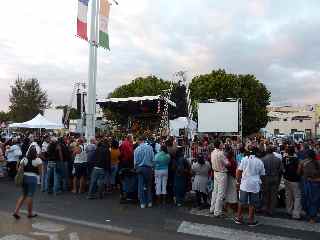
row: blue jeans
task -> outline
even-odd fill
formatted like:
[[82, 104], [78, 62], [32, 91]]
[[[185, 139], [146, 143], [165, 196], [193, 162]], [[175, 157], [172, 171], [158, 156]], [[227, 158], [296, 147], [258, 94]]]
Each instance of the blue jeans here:
[[320, 208], [320, 182], [311, 181], [307, 180], [304, 180], [304, 194], [305, 200], [304, 198], [305, 204], [305, 210], [307, 214], [308, 217], [312, 218], [316, 218], [318, 211]]
[[63, 175], [63, 162], [48, 162], [47, 175], [48, 189], [48, 193], [53, 193], [51, 192], [57, 193], [61, 192], [61, 178]]
[[111, 184], [111, 185], [115, 185], [116, 183], [116, 177], [118, 170], [118, 165], [112, 165], [111, 168], [111, 177], [110, 175], [111, 179], [110, 178], [111, 182], [110, 180]]
[[90, 196], [94, 196], [99, 190], [99, 193], [102, 193], [104, 187], [105, 173], [104, 169], [101, 169], [93, 168], [92, 172], [91, 177], [90, 185], [88, 195]]
[[47, 172], [48, 162], [47, 160], [43, 160], [43, 169], [41, 177], [41, 191], [43, 192], [47, 192], [48, 190], [48, 176]]
[[69, 163], [67, 162], [63, 162], [63, 167], [62, 165], [63, 169], [62, 182], [62, 187], [63, 191], [67, 192], [69, 189]]
[[174, 182], [174, 194], [176, 199], [176, 203], [179, 204], [183, 204], [185, 197], [186, 192], [187, 180], [186, 176], [181, 176], [175, 175]]
[[33, 176], [28, 176], [24, 175], [22, 188], [23, 192], [23, 196], [29, 197], [32, 198], [36, 190], [37, 186], [37, 177]]
[[142, 166], [144, 167], [139, 167], [137, 168], [138, 176], [138, 193], [140, 204], [144, 204], [145, 205], [151, 203], [152, 203], [152, 196], [151, 192], [152, 180], [152, 168], [150, 167], [146, 167]]

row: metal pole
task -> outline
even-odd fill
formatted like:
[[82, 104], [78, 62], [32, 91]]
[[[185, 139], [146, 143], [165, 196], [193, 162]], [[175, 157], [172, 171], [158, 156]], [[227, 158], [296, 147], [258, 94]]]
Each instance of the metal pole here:
[[98, 5], [97, 0], [92, 0], [91, 13], [91, 22], [89, 48], [89, 60], [88, 83], [88, 111], [86, 117], [86, 138], [89, 139], [95, 136], [95, 123], [96, 101], [96, 88], [97, 66], [97, 39], [98, 15], [97, 13], [98, 9]]

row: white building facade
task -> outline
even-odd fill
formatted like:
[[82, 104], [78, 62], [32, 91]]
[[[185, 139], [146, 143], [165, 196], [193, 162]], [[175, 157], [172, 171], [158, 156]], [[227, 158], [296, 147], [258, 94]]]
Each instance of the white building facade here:
[[305, 132], [307, 138], [313, 138], [317, 136], [318, 121], [316, 112], [312, 106], [296, 107], [288, 106], [283, 107], [268, 107], [268, 113], [269, 121], [265, 129], [267, 133], [275, 135], [284, 134], [288, 136], [293, 133], [298, 131]]

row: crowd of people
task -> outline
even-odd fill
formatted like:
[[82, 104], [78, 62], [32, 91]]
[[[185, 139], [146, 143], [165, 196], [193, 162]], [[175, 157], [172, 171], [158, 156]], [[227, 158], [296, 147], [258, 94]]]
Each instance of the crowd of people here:
[[244, 224], [243, 214], [244, 206], [248, 204], [248, 226], [256, 226], [255, 212], [258, 211], [269, 216], [273, 215], [281, 194], [278, 187], [284, 185], [285, 195], [285, 204], [287, 212], [293, 219], [306, 219], [311, 223], [315, 223], [320, 206], [320, 143], [312, 141], [296, 143], [285, 142], [281, 143], [254, 138], [242, 142], [237, 138], [212, 138], [205, 136], [200, 138], [196, 136], [189, 144], [187, 140], [179, 141], [173, 137], [162, 138], [140, 136], [135, 139], [131, 134], [122, 139], [117, 139], [111, 135], [92, 138], [87, 141], [82, 137], [65, 136], [57, 137], [52, 135], [20, 137], [14, 138], [7, 141], [2, 140], [0, 146], [0, 176], [4, 174], [5, 164], [8, 177], [14, 179], [18, 171], [24, 170], [23, 188], [22, 195], [18, 200], [13, 216], [19, 220], [19, 211], [23, 203], [27, 200], [29, 217], [36, 217], [32, 210], [32, 198], [39, 183], [42, 192], [55, 195], [59, 195], [70, 191], [74, 194], [86, 193], [88, 199], [104, 198], [105, 194], [120, 191], [122, 199], [130, 199], [129, 194], [135, 192], [140, 207], [144, 208], [172, 203], [179, 207], [184, 206], [187, 192], [195, 193], [194, 207], [201, 209], [206, 209], [217, 218], [226, 216], [231, 212], [234, 216], [235, 223]]

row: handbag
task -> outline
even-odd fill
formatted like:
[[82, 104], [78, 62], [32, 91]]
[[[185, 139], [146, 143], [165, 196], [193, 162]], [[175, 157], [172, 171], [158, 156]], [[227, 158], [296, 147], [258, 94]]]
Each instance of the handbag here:
[[20, 161], [20, 165], [18, 169], [17, 173], [15, 177], [15, 183], [17, 187], [22, 187], [23, 183], [24, 175], [24, 170], [23, 163], [22, 165]]

